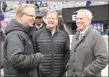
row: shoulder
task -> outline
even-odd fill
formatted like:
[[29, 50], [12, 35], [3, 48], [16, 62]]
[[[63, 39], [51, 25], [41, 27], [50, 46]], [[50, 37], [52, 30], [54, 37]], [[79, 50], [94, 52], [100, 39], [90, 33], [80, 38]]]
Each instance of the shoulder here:
[[68, 33], [64, 31], [57, 28], [57, 31], [63, 35], [65, 36], [69, 34]]
[[57, 28], [57, 30], [65, 39], [69, 39], [69, 35], [65, 32]]
[[45, 30], [45, 28], [42, 28], [36, 31], [35, 32], [34, 34], [39, 34], [44, 32]]
[[18, 30], [14, 31], [13, 31], [7, 34], [7, 36], [12, 36], [15, 35], [13, 36], [17, 35], [15, 36], [19, 35], [24, 36], [25, 34], [25, 32], [21, 31], [16, 31]]
[[94, 37], [98, 37], [96, 36], [101, 37], [102, 36], [99, 32], [93, 29], [92, 29], [91, 33]]
[[104, 40], [101, 34], [97, 31], [93, 29], [92, 29], [89, 35], [91, 37], [92, 37], [93, 40]]
[[21, 31], [13, 31], [9, 33], [8, 34], [6, 37], [8, 40], [14, 40], [12, 41], [16, 40], [17, 42], [17, 40], [24, 41], [22, 40], [27, 38], [25, 32]]
[[45, 31], [45, 28], [42, 28], [34, 32], [33, 37], [33, 38], [37, 37], [41, 36], [39, 35]]

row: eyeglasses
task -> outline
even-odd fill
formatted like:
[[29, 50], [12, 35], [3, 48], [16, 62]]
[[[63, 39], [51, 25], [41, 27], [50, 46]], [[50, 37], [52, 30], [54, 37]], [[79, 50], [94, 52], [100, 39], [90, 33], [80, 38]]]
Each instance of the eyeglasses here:
[[25, 15], [32, 17], [36, 17], [34, 15], [30, 15], [25, 13], [24, 15]]

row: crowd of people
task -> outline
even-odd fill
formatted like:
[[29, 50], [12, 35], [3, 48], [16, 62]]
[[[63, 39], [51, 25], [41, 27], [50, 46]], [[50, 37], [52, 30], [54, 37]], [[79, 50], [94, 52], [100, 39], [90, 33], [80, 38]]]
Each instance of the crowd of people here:
[[[103, 38], [97, 31], [93, 30], [90, 26], [92, 19], [92, 14], [89, 10], [85, 9], [81, 9], [77, 11], [76, 18], [77, 31], [72, 41], [71, 51], [70, 48], [70, 41], [68, 33], [65, 30], [63, 26], [63, 21], [59, 19], [58, 14], [56, 10], [48, 10], [43, 21], [43, 14], [38, 15], [38, 13], [36, 13], [36, 8], [31, 4], [20, 4], [16, 9], [16, 19], [12, 19], [8, 24], [4, 32], [5, 36], [1, 30], [0, 31], [0, 36], [2, 39], [0, 38], [0, 42], [3, 42], [3, 46], [1, 47], [3, 54], [2, 58], [3, 66], [0, 68], [4, 68], [4, 77], [68, 77], [82, 77], [80, 76], [87, 77], [94, 77], [101, 76], [101, 71], [107, 66], [108, 62], [108, 54], [107, 50], [106, 45]], [[79, 35], [82, 34], [81, 36]]]

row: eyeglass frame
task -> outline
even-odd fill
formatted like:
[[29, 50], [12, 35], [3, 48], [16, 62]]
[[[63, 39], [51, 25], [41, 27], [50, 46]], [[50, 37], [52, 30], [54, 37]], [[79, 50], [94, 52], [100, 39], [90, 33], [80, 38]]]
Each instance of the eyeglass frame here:
[[30, 15], [26, 13], [22, 14], [25, 15], [27, 15], [28, 16], [36, 18], [35, 17], [34, 15]]

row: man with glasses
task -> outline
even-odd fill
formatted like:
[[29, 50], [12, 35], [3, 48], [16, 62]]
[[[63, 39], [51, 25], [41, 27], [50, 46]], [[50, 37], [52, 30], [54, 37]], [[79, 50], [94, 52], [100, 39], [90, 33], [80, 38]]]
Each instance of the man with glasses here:
[[33, 5], [29, 4], [22, 4], [19, 6], [18, 7], [16, 11], [16, 19], [13, 20], [9, 22], [9, 23], [5, 30], [6, 38], [5, 42], [4, 43], [4, 76], [7, 77], [37, 77], [37, 69], [36, 71], [37, 66], [40, 62], [42, 59], [42, 55], [40, 53], [34, 54], [36, 53], [33, 48], [33, 45], [30, 38], [28, 34], [29, 34], [29, 27], [33, 27], [33, 25], [35, 17], [35, 9]]

